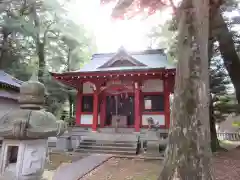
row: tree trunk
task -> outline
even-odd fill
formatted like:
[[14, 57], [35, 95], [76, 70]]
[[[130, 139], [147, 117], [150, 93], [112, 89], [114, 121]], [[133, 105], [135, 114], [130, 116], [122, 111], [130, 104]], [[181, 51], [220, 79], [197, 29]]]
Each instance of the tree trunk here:
[[210, 123], [211, 141], [211, 148], [212, 152], [215, 152], [221, 149], [218, 138], [217, 139], [217, 134], [215, 124], [214, 112], [213, 105], [213, 101], [211, 95], [210, 96], [210, 100], [209, 113], [210, 111], [209, 115]]
[[220, 50], [224, 63], [232, 82], [235, 89], [236, 97], [239, 104], [240, 102], [240, 60], [234, 45], [233, 36], [229, 30], [221, 14], [220, 10], [216, 10], [211, 20], [213, 35], [219, 43], [219, 46]]
[[73, 102], [74, 104], [72, 96], [69, 92], [68, 96], [69, 104], [69, 119], [72, 119], [73, 111]]
[[200, 0], [184, 0], [181, 7], [181, 14], [179, 32], [180, 34], [178, 44], [178, 56], [179, 61], [177, 67], [176, 75], [173, 108], [172, 113], [172, 123], [169, 132], [169, 142], [166, 151], [166, 158], [164, 162], [164, 167], [158, 180], [174, 180], [178, 179], [185, 180], [211, 180], [212, 178], [210, 169], [211, 151], [210, 146], [209, 113], [209, 109], [208, 105], [209, 101], [209, 90], [208, 51], [209, 13], [208, 0], [198, 1]]
[[44, 73], [46, 64], [45, 63], [45, 55], [44, 48], [45, 44], [40, 42], [39, 40], [36, 45], [37, 45], [37, 51], [39, 62], [38, 77], [40, 82], [43, 82], [44, 80]]
[[[70, 91], [71, 90], [70, 88], [68, 92], [68, 96], [69, 106], [70, 106], [69, 109], [69, 119], [72, 119], [73, 111], [73, 110], [72, 106], [74, 102], [73, 103], [73, 99]], [[67, 64], [67, 70], [68, 72], [71, 71], [71, 64], [70, 59], [71, 61], [70, 57], [71, 59], [71, 50], [69, 47], [68, 49]]]
[[45, 31], [43, 39], [41, 42], [40, 27], [41, 26], [39, 17], [37, 11], [37, 7], [36, 9], [37, 4], [34, 2], [31, 7], [31, 13], [33, 18], [34, 24], [35, 29], [37, 30], [36, 39], [35, 38], [36, 44], [36, 50], [38, 57], [39, 62], [38, 73], [38, 77], [40, 82], [43, 82], [44, 80], [44, 73], [46, 64], [45, 59], [45, 47], [46, 37], [46, 33]]
[[[219, 141], [217, 137], [215, 122], [214, 113], [213, 101], [211, 93], [210, 92], [209, 101], [209, 115], [211, 138], [211, 148], [212, 152], [215, 152], [220, 149], [220, 146]], [[208, 47], [209, 65], [209, 70], [210, 68], [210, 63], [212, 59], [213, 53], [213, 43], [214, 41], [212, 37], [212, 32], [211, 30], [212, 26], [213, 25], [209, 24], [209, 36]], [[212, 80], [211, 75], [209, 75], [209, 81], [210, 90], [212, 87], [210, 85]], [[211, 13], [210, 16], [210, 20], [212, 16], [212, 14]]]
[[7, 32], [7, 31], [3, 26], [2, 31], [3, 36], [2, 39], [1, 51], [0, 58], [0, 69], [4, 69], [8, 66], [6, 64], [10, 63], [8, 62], [10, 61], [6, 60], [8, 51], [8, 37], [10, 33]]

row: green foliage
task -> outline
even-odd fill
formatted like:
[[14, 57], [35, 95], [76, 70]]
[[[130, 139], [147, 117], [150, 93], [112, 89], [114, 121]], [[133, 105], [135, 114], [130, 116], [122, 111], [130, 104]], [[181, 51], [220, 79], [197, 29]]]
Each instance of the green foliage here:
[[177, 44], [176, 46], [177, 40], [177, 31], [172, 31], [171, 28], [171, 22], [173, 21], [168, 21], [163, 25], [156, 25], [155, 28], [154, 26], [150, 32], [149, 31], [148, 37], [150, 40], [151, 41], [150, 48], [158, 48], [165, 49], [169, 60], [171, 62], [176, 62], [176, 58]]
[[[12, 0], [8, 3], [0, 2], [0, 33], [3, 38], [0, 42], [1, 47], [0, 54], [0, 68], [5, 70], [16, 77], [24, 81], [28, 80], [32, 73], [32, 70], [36, 68], [36, 62], [38, 62], [40, 79], [45, 84], [47, 91], [46, 109], [56, 114], [61, 113], [64, 102], [69, 99], [69, 95], [75, 100], [75, 93], [67, 87], [54, 80], [49, 73], [49, 71], [60, 72], [78, 70], [84, 62], [88, 60], [95, 49], [95, 43], [92, 33], [87, 31], [81, 24], [77, 24], [66, 17], [68, 10], [65, 8], [70, 1], [66, 0], [24, 0], [20, 1], [16, 0]], [[88, 47], [94, 47], [91, 49]]]
[[234, 100], [234, 96], [232, 94], [228, 93], [229, 91], [231, 82], [229, 77], [224, 66], [221, 58], [217, 57], [213, 57], [210, 63], [210, 90], [212, 95], [213, 111], [213, 115], [215, 119], [216, 122], [220, 122], [224, 120], [230, 114], [237, 111], [238, 109], [237, 110], [238, 105], [237, 104]]

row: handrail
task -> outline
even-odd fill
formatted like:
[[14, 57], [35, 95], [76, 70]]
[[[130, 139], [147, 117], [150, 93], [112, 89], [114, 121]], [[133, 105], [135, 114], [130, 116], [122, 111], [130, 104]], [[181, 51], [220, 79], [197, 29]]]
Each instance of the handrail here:
[[219, 132], [218, 134], [217, 132], [217, 137], [219, 140], [223, 140], [236, 141], [240, 141], [240, 133], [236, 132]]

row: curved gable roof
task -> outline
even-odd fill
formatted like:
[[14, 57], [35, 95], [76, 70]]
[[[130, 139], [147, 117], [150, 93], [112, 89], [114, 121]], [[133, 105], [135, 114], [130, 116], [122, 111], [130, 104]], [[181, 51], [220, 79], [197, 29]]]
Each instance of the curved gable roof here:
[[20, 88], [20, 87], [22, 83], [22, 81], [15, 78], [4, 71], [2, 70], [0, 70], [0, 83], [2, 83], [12, 86], [19, 88]]
[[124, 48], [120, 48], [120, 50], [111, 58], [105, 63], [101, 66], [97, 68], [106, 68], [110, 67], [115, 63], [118, 61], [124, 62], [122, 61], [127, 61], [133, 66], [147, 66], [136, 59], [134, 58], [128, 53], [127, 52]]
[[111, 63], [116, 62], [118, 59], [120, 53], [108, 53], [94, 54], [92, 57], [91, 61], [85, 64], [86, 65], [77, 72], [89, 72], [100, 71], [129, 70], [133, 69], [132, 70], [136, 69], [136, 70], [160, 68], [173, 69], [176, 67], [168, 61], [167, 56], [162, 49], [156, 49], [154, 50], [149, 50], [137, 52], [130, 52], [120, 57], [126, 57], [131, 58], [128, 60], [136, 65], [137, 66], [131, 66], [115, 67], [111, 67]]

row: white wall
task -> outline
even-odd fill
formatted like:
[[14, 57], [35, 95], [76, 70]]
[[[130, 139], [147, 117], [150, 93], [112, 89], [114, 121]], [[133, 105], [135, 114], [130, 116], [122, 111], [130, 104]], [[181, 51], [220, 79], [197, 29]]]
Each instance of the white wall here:
[[92, 114], [84, 114], [82, 115], [81, 116], [81, 124], [85, 124], [83, 125], [88, 124], [92, 124], [93, 116]]
[[[93, 115], [91, 114], [82, 114], [81, 117], [81, 124], [87, 125], [91, 125], [93, 121]], [[98, 116], [98, 124], [100, 124], [100, 113]]]
[[83, 84], [83, 94], [86, 94], [93, 93], [93, 89], [91, 87], [94, 85], [92, 84], [93, 83], [87, 82]]
[[147, 80], [143, 82], [143, 87], [144, 85], [142, 92], [163, 92], [163, 80], [157, 79], [149, 79], [151, 80]]
[[148, 123], [147, 119], [150, 117], [152, 117], [156, 125], [157, 122], [159, 122], [159, 125], [165, 125], [165, 116], [163, 115], [157, 115], [153, 114], [155, 115], [151, 114], [147, 115], [146, 113], [146, 115], [142, 115], [142, 125], [145, 126], [143, 125], [148, 125]]

